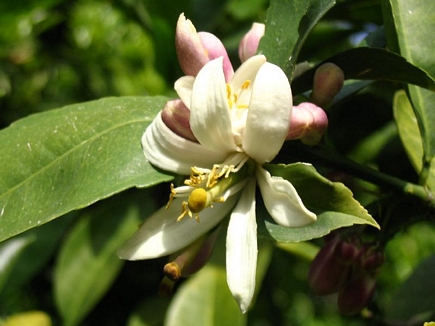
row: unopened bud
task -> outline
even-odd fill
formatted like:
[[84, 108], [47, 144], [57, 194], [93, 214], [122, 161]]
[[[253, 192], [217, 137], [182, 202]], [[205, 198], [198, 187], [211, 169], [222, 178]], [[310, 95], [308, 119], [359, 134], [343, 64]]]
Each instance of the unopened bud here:
[[245, 35], [242, 39], [239, 45], [239, 57], [242, 62], [244, 62], [248, 59], [256, 54], [259, 44], [260, 40], [263, 36], [265, 32], [265, 25], [260, 23], [253, 23], [251, 28]]
[[291, 115], [291, 119], [289, 131], [287, 135], [286, 140], [300, 139], [302, 143], [311, 146], [318, 144], [326, 131], [328, 124], [328, 118], [323, 109], [312, 103], [305, 102], [293, 107]]
[[361, 256], [363, 251], [360, 247], [358, 243], [355, 243], [356, 240], [352, 240], [343, 241], [339, 244], [338, 253], [339, 256], [342, 261], [347, 264], [352, 264], [357, 262], [357, 261]]
[[382, 252], [376, 249], [372, 249], [372, 250], [369, 249], [366, 253], [362, 259], [362, 268], [368, 273], [372, 275], [376, 274], [378, 271], [379, 267], [383, 264], [384, 260], [384, 256]]
[[338, 292], [348, 279], [351, 266], [343, 263], [337, 256], [337, 247], [341, 240], [338, 236], [326, 243], [324, 247], [319, 252], [311, 264], [308, 276], [308, 282], [314, 293], [321, 295], [325, 295]]
[[313, 88], [312, 92], [310, 96], [310, 100], [314, 103], [320, 106], [325, 108], [330, 105], [334, 98], [339, 92], [342, 88], [344, 83], [344, 78], [345, 78], [343, 70], [336, 65], [332, 63], [326, 63], [317, 68], [315, 73], [313, 83]]
[[163, 121], [168, 128], [179, 136], [194, 142], [198, 142], [191, 129], [189, 120], [190, 118], [190, 111], [179, 98], [175, 100], [171, 100], [166, 103], [161, 115]]
[[337, 303], [340, 313], [344, 315], [353, 315], [359, 312], [370, 303], [376, 288], [376, 279], [368, 274], [366, 273], [361, 273], [358, 277], [351, 280], [343, 286], [343, 288], [339, 291]]
[[229, 81], [233, 74], [233, 69], [226, 50], [223, 44], [217, 37], [212, 34], [204, 32], [198, 33], [190, 20], [186, 19], [183, 13], [179, 17], [176, 28], [175, 43], [179, 63], [181, 68], [186, 75], [196, 76], [204, 65], [209, 62], [209, 61], [222, 56], [224, 59], [223, 68], [226, 80]]

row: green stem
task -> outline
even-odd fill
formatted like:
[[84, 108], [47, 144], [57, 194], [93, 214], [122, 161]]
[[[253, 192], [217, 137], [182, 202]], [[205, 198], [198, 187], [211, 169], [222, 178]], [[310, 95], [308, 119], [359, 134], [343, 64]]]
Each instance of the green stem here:
[[309, 147], [298, 144], [291, 144], [291, 148], [287, 153], [297, 153], [304, 161], [329, 167], [340, 170], [346, 173], [393, 191], [416, 197], [434, 207], [435, 207], [435, 200], [433, 194], [425, 187], [382, 173], [364, 165], [362, 165], [326, 147], [322, 146]]

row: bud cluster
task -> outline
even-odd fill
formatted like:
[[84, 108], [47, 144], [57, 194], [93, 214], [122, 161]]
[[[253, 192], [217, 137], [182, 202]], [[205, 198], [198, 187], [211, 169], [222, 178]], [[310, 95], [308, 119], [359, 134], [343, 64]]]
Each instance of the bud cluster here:
[[364, 244], [357, 238], [343, 238], [337, 234], [326, 239], [326, 243], [312, 262], [308, 276], [308, 280], [313, 292], [319, 295], [325, 295], [338, 293], [337, 305], [340, 312], [345, 315], [352, 315], [359, 312], [370, 303], [376, 287], [376, 276], [384, 260], [384, 256], [378, 247], [372, 244]]

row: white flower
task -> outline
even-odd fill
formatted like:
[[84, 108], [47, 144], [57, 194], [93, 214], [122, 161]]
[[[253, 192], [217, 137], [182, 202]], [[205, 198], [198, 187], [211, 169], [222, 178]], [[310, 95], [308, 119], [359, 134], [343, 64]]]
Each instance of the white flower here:
[[[130, 260], [147, 259], [168, 255], [185, 247], [210, 230], [231, 212], [231, 216], [227, 233], [227, 283], [242, 312], [246, 312], [254, 295], [257, 254], [257, 244], [255, 206], [255, 190], [258, 183], [267, 210], [278, 224], [288, 227], [302, 227], [316, 221], [316, 215], [306, 209], [292, 184], [279, 177], [273, 177], [261, 166], [273, 159], [282, 147], [288, 133], [292, 106], [292, 95], [288, 80], [280, 68], [266, 61], [264, 56], [258, 55], [250, 58], [236, 71], [230, 82], [226, 85], [222, 65], [222, 58], [212, 60], [203, 67], [196, 77], [186, 76], [179, 79], [175, 85], [176, 91], [190, 112], [190, 127], [198, 142], [190, 141], [179, 136], [168, 128], [159, 115], [147, 129], [141, 141], [147, 160], [159, 168], [179, 174], [190, 175], [184, 186], [171, 189], [170, 202], [145, 221], [135, 235], [118, 251], [121, 258]], [[187, 215], [196, 219], [183, 218]]]

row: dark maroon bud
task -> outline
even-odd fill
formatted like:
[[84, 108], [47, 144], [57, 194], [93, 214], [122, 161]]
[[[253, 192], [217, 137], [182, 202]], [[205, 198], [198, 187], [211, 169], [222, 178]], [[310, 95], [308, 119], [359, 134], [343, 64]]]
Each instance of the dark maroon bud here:
[[321, 295], [331, 294], [339, 291], [348, 279], [352, 266], [344, 264], [339, 258], [337, 254], [337, 247], [341, 240], [338, 236], [327, 242], [325, 246], [321, 249], [311, 264], [308, 276], [308, 281], [314, 293]]
[[370, 275], [366, 273], [362, 273], [356, 278], [352, 279], [344, 285], [342, 289], [339, 291], [337, 303], [340, 313], [344, 315], [353, 315], [358, 313], [369, 304], [373, 296], [376, 286], [376, 279]]

